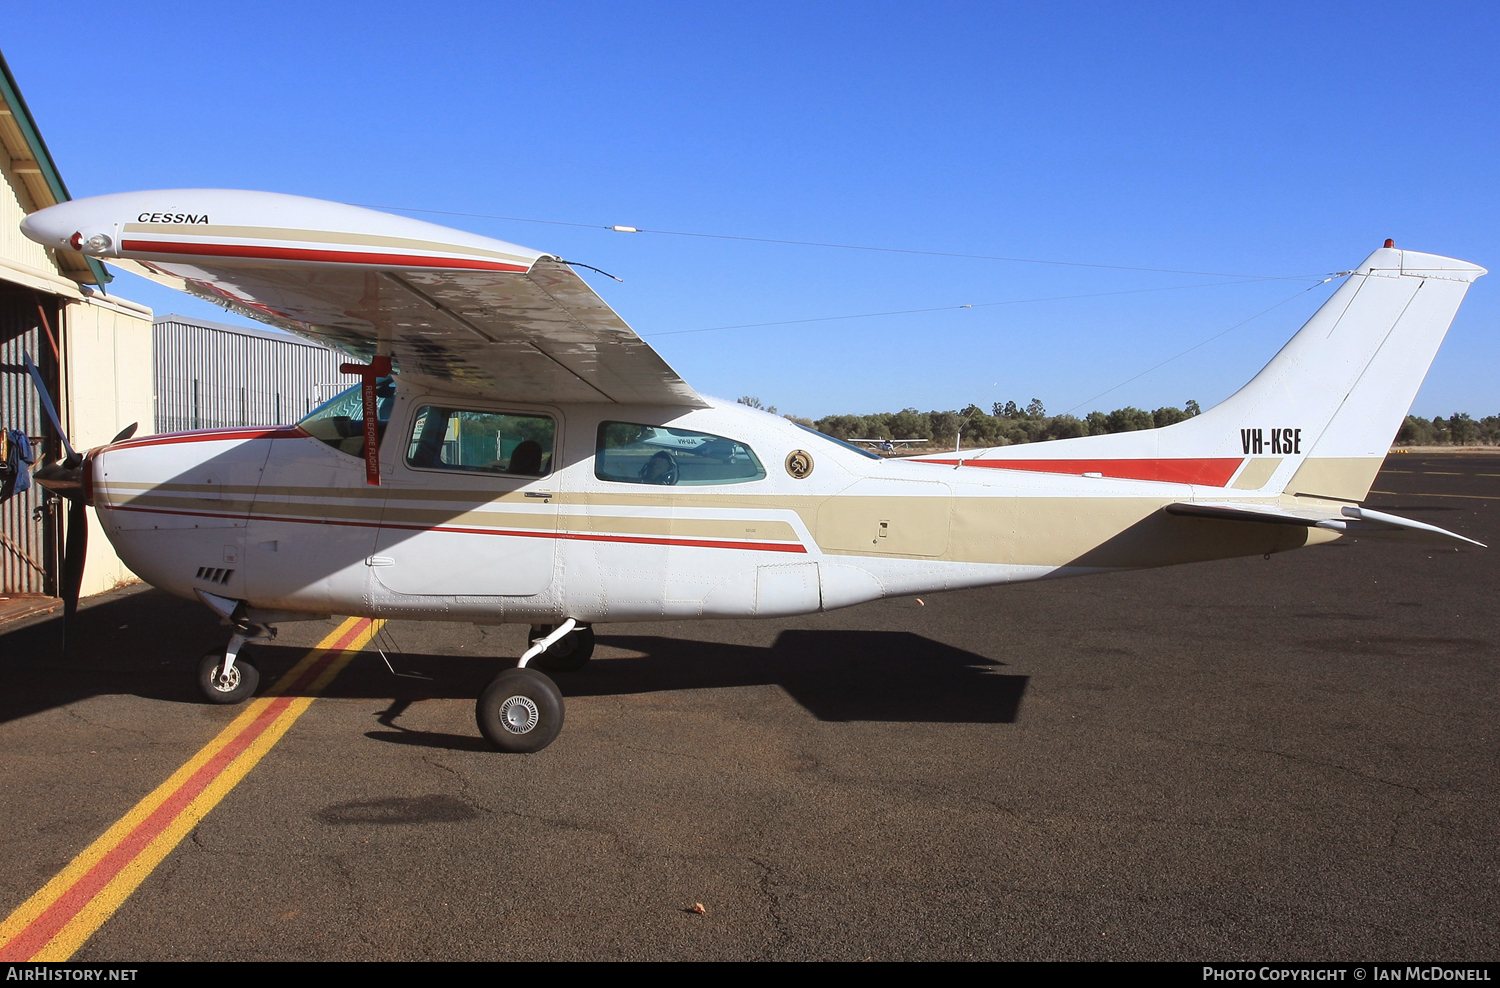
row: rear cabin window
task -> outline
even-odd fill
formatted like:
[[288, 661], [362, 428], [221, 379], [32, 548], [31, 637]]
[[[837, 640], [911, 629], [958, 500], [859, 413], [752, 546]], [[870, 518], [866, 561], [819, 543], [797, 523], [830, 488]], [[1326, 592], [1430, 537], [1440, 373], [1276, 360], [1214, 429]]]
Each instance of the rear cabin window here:
[[604, 422], [599, 426], [595, 462], [595, 476], [601, 480], [663, 486], [691, 486], [747, 483], [765, 478], [766, 472], [753, 451], [743, 443], [720, 436], [687, 430], [619, 422]]
[[406, 462], [413, 468], [450, 470], [523, 476], [541, 476], [550, 472], [556, 425], [550, 417], [512, 413], [480, 411], [428, 405], [418, 411], [407, 448]]

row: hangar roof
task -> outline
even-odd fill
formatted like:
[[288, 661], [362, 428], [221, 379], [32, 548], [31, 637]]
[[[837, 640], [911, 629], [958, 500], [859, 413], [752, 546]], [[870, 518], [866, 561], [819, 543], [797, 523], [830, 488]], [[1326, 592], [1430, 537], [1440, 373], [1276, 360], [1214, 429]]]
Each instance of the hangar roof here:
[[[35, 210], [72, 199], [2, 54], [0, 54], [0, 147], [11, 160], [12, 170], [28, 194]], [[103, 285], [112, 279], [101, 263], [93, 258], [53, 251], [62, 273], [76, 281]]]

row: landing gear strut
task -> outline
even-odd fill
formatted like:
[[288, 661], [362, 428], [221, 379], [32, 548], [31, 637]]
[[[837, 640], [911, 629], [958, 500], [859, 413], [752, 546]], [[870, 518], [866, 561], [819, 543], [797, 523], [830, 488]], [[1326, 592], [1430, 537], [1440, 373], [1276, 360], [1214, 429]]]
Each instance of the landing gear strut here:
[[501, 672], [480, 696], [476, 708], [476, 722], [482, 734], [502, 751], [516, 753], [534, 752], [543, 749], [555, 739], [562, 727], [564, 716], [563, 698], [555, 683], [539, 669], [554, 671], [573, 671], [582, 667], [592, 653], [594, 642], [592, 630], [570, 618], [554, 629], [547, 626], [535, 629], [544, 632], [520, 658], [517, 668]]
[[[573, 629], [528, 662], [526, 666], [551, 673], [565, 673], [579, 671], [589, 661], [595, 646], [594, 632], [589, 625], [576, 625]], [[530, 639], [534, 643], [548, 639], [556, 629], [551, 625], [540, 625], [531, 627]]]

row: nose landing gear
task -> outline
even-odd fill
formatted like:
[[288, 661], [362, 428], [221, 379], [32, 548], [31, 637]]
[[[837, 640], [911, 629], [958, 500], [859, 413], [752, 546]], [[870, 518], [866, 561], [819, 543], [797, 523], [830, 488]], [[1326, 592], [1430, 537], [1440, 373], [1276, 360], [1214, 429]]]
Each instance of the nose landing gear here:
[[198, 685], [205, 698], [214, 704], [238, 704], [253, 695], [259, 684], [259, 670], [243, 657], [242, 651], [245, 644], [252, 641], [266, 641], [274, 638], [276, 629], [260, 625], [241, 623], [235, 625], [235, 630], [222, 655], [215, 652], [207, 653], [200, 662], [198, 670]]

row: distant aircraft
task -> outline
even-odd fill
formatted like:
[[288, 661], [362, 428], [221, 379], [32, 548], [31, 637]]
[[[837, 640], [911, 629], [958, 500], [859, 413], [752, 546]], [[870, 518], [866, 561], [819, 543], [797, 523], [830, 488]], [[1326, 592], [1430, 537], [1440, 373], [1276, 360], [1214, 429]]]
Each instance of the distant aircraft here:
[[928, 443], [931, 439], [923, 438], [921, 439], [852, 439], [848, 442], [864, 445], [883, 452], [893, 452], [899, 448], [904, 449], [915, 445]]
[[[563, 696], [543, 670], [578, 670], [593, 651], [592, 622], [794, 616], [894, 596], [1282, 551], [1354, 534], [1471, 539], [1360, 505], [1461, 301], [1483, 268], [1458, 260], [1386, 247], [1373, 252], [1265, 368], [1237, 394], [1201, 415], [1165, 428], [931, 457], [883, 458], [764, 412], [697, 394], [557, 256], [430, 224], [336, 203], [252, 191], [172, 190], [77, 199], [30, 214], [21, 229], [41, 245], [96, 257], [357, 356], [362, 383], [322, 405], [294, 427], [254, 427], [129, 438], [44, 466], [37, 480], [95, 512], [123, 561], [152, 585], [210, 606], [234, 628], [226, 650], [203, 657], [198, 682], [209, 700], [235, 703], [253, 694], [259, 676], [243, 645], [271, 638], [277, 623], [339, 615], [531, 625], [533, 644], [478, 697], [480, 731], [503, 751], [538, 751], [563, 725]], [[81, 572], [83, 550], [68, 546], [67, 569]]]

